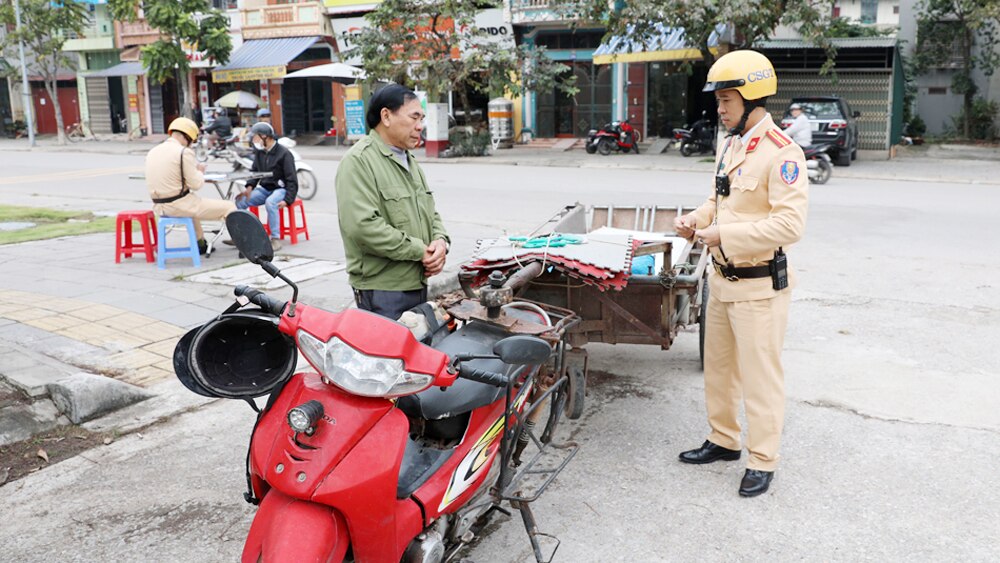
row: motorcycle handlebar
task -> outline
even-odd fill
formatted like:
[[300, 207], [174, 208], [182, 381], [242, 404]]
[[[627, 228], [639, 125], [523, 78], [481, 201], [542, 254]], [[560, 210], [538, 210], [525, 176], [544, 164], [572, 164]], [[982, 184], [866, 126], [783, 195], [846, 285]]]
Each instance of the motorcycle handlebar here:
[[235, 288], [234, 292], [236, 296], [245, 296], [253, 303], [259, 306], [265, 311], [280, 316], [287, 304], [287, 302], [280, 301], [269, 296], [265, 293], [247, 286], [240, 285]]
[[509, 380], [505, 375], [483, 370], [476, 369], [465, 366], [460, 366], [458, 376], [459, 377], [498, 387], [507, 387]]

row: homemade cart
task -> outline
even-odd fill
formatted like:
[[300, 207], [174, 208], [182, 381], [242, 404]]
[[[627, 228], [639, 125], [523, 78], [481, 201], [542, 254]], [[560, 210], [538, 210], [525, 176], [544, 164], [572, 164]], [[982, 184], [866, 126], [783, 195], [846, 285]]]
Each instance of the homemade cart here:
[[[709, 257], [704, 247], [674, 235], [673, 220], [692, 208], [651, 206], [618, 207], [572, 205], [566, 207], [527, 237], [505, 237], [481, 242], [471, 261], [463, 265], [459, 280], [466, 297], [478, 299], [491, 282], [490, 274], [522, 278], [512, 299], [534, 304], [566, 323], [559, 327], [559, 340], [551, 367], [555, 380], [568, 375], [566, 413], [571, 419], [582, 415], [588, 367], [586, 344], [590, 342], [649, 344], [668, 350], [682, 328], [699, 325], [701, 358], [704, 354], [704, 321], [708, 288], [706, 273]], [[449, 313], [460, 319], [468, 319], [470, 299], [448, 304]]]

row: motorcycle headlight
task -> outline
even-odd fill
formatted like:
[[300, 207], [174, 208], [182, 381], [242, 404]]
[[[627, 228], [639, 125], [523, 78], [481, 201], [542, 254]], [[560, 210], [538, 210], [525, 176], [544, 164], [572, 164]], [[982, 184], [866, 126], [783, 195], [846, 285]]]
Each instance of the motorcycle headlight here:
[[404, 362], [400, 359], [372, 356], [362, 353], [336, 337], [325, 342], [300, 329], [297, 335], [300, 348], [307, 359], [319, 372], [340, 388], [353, 394], [371, 397], [392, 397], [413, 394], [430, 386], [433, 380], [431, 375], [409, 372], [404, 369]]

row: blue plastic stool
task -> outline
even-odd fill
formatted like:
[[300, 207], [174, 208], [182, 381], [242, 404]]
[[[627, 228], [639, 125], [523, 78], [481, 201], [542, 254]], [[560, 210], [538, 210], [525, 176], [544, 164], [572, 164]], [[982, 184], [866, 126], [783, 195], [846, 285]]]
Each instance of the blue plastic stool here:
[[[200, 256], [193, 218], [187, 217], [176, 217], [160, 216], [157, 226], [158, 238], [157, 265], [158, 269], [166, 269], [165, 260], [172, 258], [191, 258], [195, 267], [200, 267], [201, 263]], [[185, 227], [189, 236], [189, 245], [177, 247], [167, 247], [166, 238], [168, 227], [175, 225]]]

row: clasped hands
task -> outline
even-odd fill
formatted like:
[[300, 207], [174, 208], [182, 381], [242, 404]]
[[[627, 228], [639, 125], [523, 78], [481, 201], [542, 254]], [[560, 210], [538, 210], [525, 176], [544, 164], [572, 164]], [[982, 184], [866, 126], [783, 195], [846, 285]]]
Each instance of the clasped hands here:
[[716, 247], [721, 245], [721, 236], [717, 225], [711, 225], [703, 229], [697, 229], [696, 221], [694, 217], [690, 215], [684, 215], [675, 218], [674, 223], [675, 230], [678, 235], [684, 238], [689, 239], [695, 238], [708, 247]]
[[443, 269], [446, 261], [447, 243], [441, 239], [437, 239], [429, 244], [425, 249], [422, 261], [425, 271], [425, 276], [429, 277], [440, 273]]

